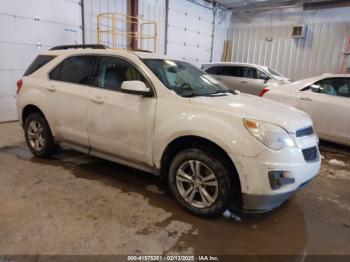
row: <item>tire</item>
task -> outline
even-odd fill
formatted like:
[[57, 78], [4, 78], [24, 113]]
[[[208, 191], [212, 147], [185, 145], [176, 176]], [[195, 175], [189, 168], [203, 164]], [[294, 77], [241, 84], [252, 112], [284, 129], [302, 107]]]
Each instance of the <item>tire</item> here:
[[49, 158], [55, 153], [57, 149], [57, 145], [54, 140], [51, 130], [44, 116], [40, 112], [36, 112], [31, 114], [25, 119], [25, 123], [24, 128], [26, 142], [30, 150], [34, 156], [41, 158]]
[[[198, 216], [205, 217], [211, 217], [220, 215], [227, 207], [232, 194], [231, 189], [231, 181], [229, 177], [230, 171], [225, 167], [226, 165], [205, 150], [195, 148], [191, 148], [179, 152], [174, 158], [169, 169], [169, 178], [168, 176], [169, 187], [172, 194], [184, 209]], [[197, 173], [197, 178], [195, 178], [194, 173]], [[188, 176], [191, 176], [192, 180], [190, 180]], [[191, 185], [193, 189], [191, 192]], [[203, 187], [206, 192], [203, 191]], [[209, 194], [210, 198], [207, 197]]]

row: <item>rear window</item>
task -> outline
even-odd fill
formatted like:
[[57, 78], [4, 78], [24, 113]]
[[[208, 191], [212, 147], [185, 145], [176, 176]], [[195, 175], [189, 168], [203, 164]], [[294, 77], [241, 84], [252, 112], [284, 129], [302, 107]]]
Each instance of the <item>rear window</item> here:
[[36, 57], [36, 58], [25, 72], [24, 75], [25, 76], [31, 75], [32, 74], [39, 69], [52, 60], [57, 56], [47, 55], [40, 55]]
[[93, 74], [96, 61], [96, 56], [73, 56], [65, 60], [54, 69], [50, 74], [50, 79], [53, 80], [66, 82], [78, 84], [87, 85], [91, 84], [91, 81], [93, 77]]

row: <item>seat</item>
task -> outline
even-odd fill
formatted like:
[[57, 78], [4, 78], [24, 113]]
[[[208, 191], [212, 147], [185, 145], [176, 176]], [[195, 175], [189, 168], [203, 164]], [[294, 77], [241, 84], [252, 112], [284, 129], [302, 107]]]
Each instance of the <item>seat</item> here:
[[326, 84], [322, 86], [323, 92], [325, 94], [333, 96], [337, 96], [337, 93], [335, 89], [332, 85], [328, 84]]
[[141, 80], [140, 79], [140, 75], [138, 71], [134, 68], [132, 67], [128, 67], [128, 68], [125, 73], [125, 81]]
[[111, 90], [116, 90], [120, 89], [121, 85], [121, 80], [118, 73], [117, 67], [114, 64], [113, 66], [109, 67], [106, 69], [102, 85], [103, 88]]

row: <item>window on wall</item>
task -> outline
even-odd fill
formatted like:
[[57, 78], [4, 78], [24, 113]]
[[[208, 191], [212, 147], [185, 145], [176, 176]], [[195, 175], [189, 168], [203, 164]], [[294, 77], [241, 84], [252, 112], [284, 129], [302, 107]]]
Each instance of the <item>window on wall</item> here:
[[91, 84], [93, 77], [93, 73], [96, 62], [96, 56], [75, 56], [66, 59], [59, 65], [50, 73], [50, 79], [53, 80], [78, 84], [87, 85]]
[[112, 90], [116, 91], [120, 91], [123, 81], [141, 81], [147, 84], [145, 77], [130, 63], [122, 59], [114, 57], [101, 57], [99, 64], [98, 74], [94, 85], [104, 89]]

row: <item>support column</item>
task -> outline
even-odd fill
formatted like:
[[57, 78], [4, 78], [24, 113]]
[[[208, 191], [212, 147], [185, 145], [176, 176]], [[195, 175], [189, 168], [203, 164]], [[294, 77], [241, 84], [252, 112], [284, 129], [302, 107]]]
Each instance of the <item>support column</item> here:
[[138, 39], [137, 35], [138, 29], [138, 20], [137, 18], [139, 14], [138, 10], [139, 2], [138, 0], [128, 0], [128, 15], [134, 17], [130, 19], [132, 23], [128, 23], [128, 33], [129, 31], [132, 35], [128, 37], [128, 47], [129, 47], [134, 50], [138, 49]]

